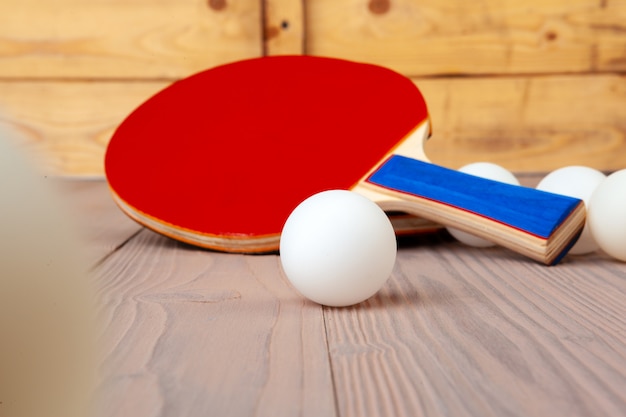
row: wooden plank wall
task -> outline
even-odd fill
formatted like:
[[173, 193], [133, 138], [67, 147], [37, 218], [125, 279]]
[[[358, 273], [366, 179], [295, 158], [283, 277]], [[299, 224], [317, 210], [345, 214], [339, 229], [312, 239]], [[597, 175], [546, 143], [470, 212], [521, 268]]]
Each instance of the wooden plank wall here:
[[434, 134], [427, 148], [434, 161], [452, 167], [479, 160], [495, 161], [515, 171], [545, 171], [574, 163], [606, 170], [626, 168], [626, 0], [487, 0], [479, 2], [452, 0], [5, 0], [0, 3], [0, 122], [21, 132], [25, 146], [43, 157], [47, 172], [64, 175], [102, 176], [102, 156], [110, 134], [127, 113], [153, 93], [177, 79], [218, 64], [254, 56], [284, 54], [307, 54], [333, 56], [385, 65], [410, 76], [425, 94], [433, 120]]
[[102, 176], [104, 150], [112, 132], [128, 113], [148, 97], [173, 81], [209, 67], [262, 54], [261, 5], [258, 1], [213, 0], [1, 0], [0, 5], [0, 124], [8, 124], [20, 133], [26, 147], [34, 152], [43, 161], [46, 172], [64, 175]]
[[453, 167], [478, 160], [491, 160], [517, 171], [545, 171], [571, 164], [589, 165], [602, 169], [626, 168], [626, 1], [550, 0], [490, 0], [477, 2], [452, 0], [315, 0], [307, 3], [307, 52], [369, 61], [388, 66], [412, 77], [424, 93], [433, 118], [433, 136], [427, 151], [434, 161]]

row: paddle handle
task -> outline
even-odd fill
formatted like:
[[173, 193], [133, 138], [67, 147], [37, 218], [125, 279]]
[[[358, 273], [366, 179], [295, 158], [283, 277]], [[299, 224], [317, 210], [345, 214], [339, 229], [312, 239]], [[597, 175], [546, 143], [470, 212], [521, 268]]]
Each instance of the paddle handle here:
[[556, 264], [575, 242], [585, 224], [585, 204], [578, 199], [545, 192], [526, 187], [507, 184], [478, 177], [399, 155], [393, 155], [365, 180], [365, 185], [391, 197], [385, 208], [393, 208], [462, 230], [509, 248], [546, 264]]

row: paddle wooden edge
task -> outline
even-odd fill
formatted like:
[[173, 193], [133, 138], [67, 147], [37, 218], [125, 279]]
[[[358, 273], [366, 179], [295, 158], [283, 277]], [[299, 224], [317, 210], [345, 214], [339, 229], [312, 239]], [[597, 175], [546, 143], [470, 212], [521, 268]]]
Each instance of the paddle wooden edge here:
[[396, 210], [419, 216], [436, 223], [456, 228], [493, 242], [546, 265], [556, 265], [567, 253], [577, 240], [581, 233], [585, 224], [586, 210], [584, 203], [580, 201], [548, 238], [541, 237], [496, 221], [487, 217], [440, 202], [408, 193], [392, 190], [367, 183], [363, 183], [354, 190], [370, 197], [375, 193], [381, 194], [378, 198], [380, 207], [388, 211]]
[[178, 226], [164, 221], [149, 215], [129, 204], [123, 199], [110, 187], [109, 187], [113, 200], [117, 205], [125, 214], [138, 223], [155, 232], [176, 240], [192, 245], [216, 251], [235, 253], [272, 253], [278, 250], [280, 238], [280, 234], [261, 235], [257, 236], [243, 235], [219, 235], [201, 232]]
[[[262, 254], [277, 253], [279, 249], [280, 239], [280, 234], [258, 235], [219, 235], [200, 232], [171, 224], [149, 215], [126, 202], [109, 185], [109, 190], [116, 205], [130, 218], [139, 224], [155, 232], [181, 242], [211, 250], [232, 253]], [[443, 227], [428, 220], [398, 210], [387, 213], [396, 235], [404, 237], [438, 232]]]

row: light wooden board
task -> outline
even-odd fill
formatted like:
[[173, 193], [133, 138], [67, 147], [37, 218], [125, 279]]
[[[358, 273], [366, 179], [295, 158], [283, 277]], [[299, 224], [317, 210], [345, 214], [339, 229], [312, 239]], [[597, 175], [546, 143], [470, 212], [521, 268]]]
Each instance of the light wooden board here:
[[28, 81], [14, 82], [0, 82], [0, 123], [5, 124], [14, 130], [26, 149], [38, 158], [44, 171], [54, 175], [103, 176], [103, 162], [105, 149], [113, 132], [125, 117], [150, 96], [166, 86], [169, 82], [80, 82]]
[[[557, 267], [546, 267], [503, 249], [471, 249], [438, 234], [402, 243], [392, 277], [375, 297], [355, 307], [325, 309], [302, 299], [287, 283], [276, 255], [258, 256], [223, 254], [196, 249], [144, 230], [102, 260], [92, 273], [98, 289], [97, 303], [101, 320], [100, 337], [102, 351], [97, 416], [219, 415], [224, 416], [320, 416], [537, 416], [623, 416], [626, 405], [626, 303], [626, 264], [614, 261], [600, 253], [568, 258]], [[110, 198], [100, 182], [65, 187], [66, 202], [73, 203], [93, 234], [119, 220], [106, 210], [117, 210], [101, 200]], [[522, 183], [533, 185], [539, 178], [523, 176]], [[100, 246], [104, 240], [94, 239], [85, 244]], [[88, 193], [93, 204], [84, 205]]]
[[381, 64], [412, 76], [431, 74], [497, 74], [622, 71], [626, 68], [625, 50], [626, 4], [622, 1], [578, 0], [574, 2], [534, 0], [525, 2], [493, 0], [477, 2], [462, 2], [451, 0], [347, 0], [339, 2], [332, 0], [320, 0], [306, 3], [307, 26], [306, 31], [306, 49], [307, 53], [342, 57]]
[[[605, 170], [614, 170], [626, 167], [626, 77], [618, 75], [572, 75], [568, 76], [546, 76], [413, 79], [425, 95], [433, 123], [433, 136], [427, 146], [427, 154], [438, 164], [455, 168], [470, 162], [489, 161], [501, 164], [514, 171], [547, 171], [567, 165], [586, 165]], [[0, 122], [14, 127], [23, 138], [25, 147], [41, 156], [46, 172], [57, 175], [102, 176], [104, 154], [109, 138], [119, 123], [137, 106], [154, 93], [167, 86], [169, 82], [30, 82], [0, 82]]]
[[568, 165], [586, 165], [602, 170], [618, 170], [626, 167], [626, 78], [622, 75], [564, 75], [549, 76], [419, 79], [414, 80], [425, 96], [433, 121], [433, 135], [426, 148], [428, 154], [436, 163], [455, 168], [475, 161], [492, 161], [518, 172], [530, 171], [535, 172], [548, 171]]
[[217, 64], [261, 55], [260, 2], [240, 1], [166, 0], [138, 0], [134, 1], [112, 0], [3, 0], [0, 4], [0, 77], [27, 78], [88, 78], [179, 78]]

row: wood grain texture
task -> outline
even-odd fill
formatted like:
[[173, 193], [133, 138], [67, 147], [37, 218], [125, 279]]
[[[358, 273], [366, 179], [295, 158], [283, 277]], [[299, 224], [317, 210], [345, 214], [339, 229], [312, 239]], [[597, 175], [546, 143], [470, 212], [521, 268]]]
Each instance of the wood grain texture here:
[[342, 57], [381, 64], [412, 76], [431, 74], [509, 74], [532, 73], [622, 71], [626, 68], [626, 60], [624, 56], [626, 20], [626, 5], [620, 1], [581, 0], [574, 2], [533, 0], [524, 2], [500, 1], [467, 2], [430, 0], [349, 0], [338, 2], [331, 0], [321, 0], [306, 3], [307, 21], [313, 23], [307, 27], [306, 50], [313, 54]]
[[321, 308], [300, 298], [288, 285], [281, 273], [277, 256], [248, 256], [213, 253], [182, 245], [146, 230], [103, 264], [95, 273], [100, 289], [99, 301], [103, 328], [102, 343], [104, 356], [100, 394], [99, 416], [189, 416], [208, 415], [231, 416], [291, 416], [295, 415], [334, 416], [334, 401]]
[[[414, 80], [425, 96], [433, 124], [433, 136], [426, 146], [427, 154], [436, 163], [453, 168], [475, 161], [491, 161], [518, 172], [544, 172], [568, 165], [586, 165], [602, 170], [616, 170], [626, 167], [626, 121], [624, 114], [626, 99], [626, 76], [599, 75], [451, 78], [419, 78]], [[24, 147], [41, 155], [46, 172], [57, 175], [103, 176], [103, 157], [110, 136], [119, 123], [137, 106], [150, 96], [166, 86], [169, 82], [14, 82], [0, 82], [0, 122], [14, 127], [25, 139]]]
[[262, 2], [264, 6], [264, 12], [263, 23], [264, 27], [263, 52], [264, 55], [299, 55], [305, 52], [304, 47], [305, 27], [304, 4], [304, 0], [266, 0]]
[[519, 2], [496, 0], [469, 2], [422, 0], [315, 0], [265, 0], [260, 2], [235, 0], [62, 0], [5, 0], [0, 3], [0, 122], [17, 127], [27, 138], [26, 146], [42, 155], [48, 174], [102, 176], [102, 157], [111, 132], [132, 109], [166, 83], [222, 63], [267, 54], [303, 53], [334, 56], [384, 65], [414, 77], [426, 94], [434, 119], [433, 160], [450, 168], [480, 160], [490, 160], [516, 171], [545, 171], [571, 164], [585, 164], [605, 171], [623, 168], [625, 155], [623, 110], [626, 100], [623, 74], [626, 69], [626, 4], [622, 1], [563, 0]]
[[436, 163], [453, 168], [477, 161], [491, 161], [518, 172], [546, 172], [568, 165], [584, 165], [603, 170], [617, 170], [626, 167], [626, 121], [624, 117], [626, 105], [626, 78], [622, 75], [580, 75], [556, 76], [413, 79], [424, 94], [432, 119], [434, 134], [426, 146], [426, 153]]
[[399, 257], [392, 277], [378, 295], [361, 305], [344, 309], [324, 308], [340, 416], [380, 415], [409, 416], [529, 416], [624, 416], [626, 396], [622, 388], [626, 383], [626, 308], [623, 302], [626, 291], [626, 267], [598, 254], [571, 260], [560, 266], [547, 268], [529, 263], [496, 249], [481, 250], [446, 241], [433, 241], [399, 251]]
[[217, 64], [261, 55], [260, 2], [235, 1], [173, 0], [143, 0], [128, 2], [120, 0], [42, 0], [3, 0], [0, 5], [0, 77], [31, 78], [89, 78], [179, 78]]
[[103, 176], [103, 162], [105, 149], [113, 132], [125, 117], [142, 102], [168, 84], [167, 82], [97, 82], [25, 81], [18, 82], [2, 81], [0, 85], [0, 123], [7, 125], [17, 133], [23, 142], [23, 147], [37, 156], [42, 166], [42, 170], [52, 175]]
[[[209, 415], [232, 416], [266, 415], [361, 416], [579, 416], [624, 416], [626, 405], [626, 291], [626, 264], [611, 260], [602, 253], [568, 257], [557, 267], [544, 267], [500, 248], [479, 249], [466, 247], [441, 234], [402, 241], [392, 277], [375, 297], [352, 308], [323, 308], [303, 300], [287, 283], [276, 255], [254, 256], [221, 254], [193, 248], [144, 230], [101, 262], [92, 273], [98, 289], [102, 358], [98, 416], [186, 416]], [[89, 234], [117, 220], [105, 189], [98, 181], [65, 188], [68, 203], [73, 202], [85, 218], [101, 224]], [[524, 175], [521, 182], [532, 187], [540, 177]], [[85, 244], [99, 246], [102, 240], [92, 239]]]

